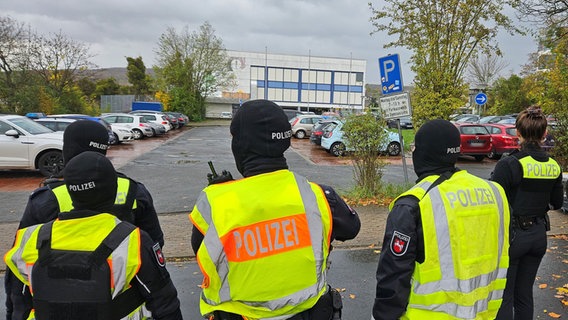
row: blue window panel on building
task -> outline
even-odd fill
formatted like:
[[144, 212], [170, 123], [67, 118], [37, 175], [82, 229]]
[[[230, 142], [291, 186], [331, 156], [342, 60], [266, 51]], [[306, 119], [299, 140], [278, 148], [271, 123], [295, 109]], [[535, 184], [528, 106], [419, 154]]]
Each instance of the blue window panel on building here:
[[316, 84], [316, 90], [321, 91], [330, 91], [331, 89], [331, 85], [329, 84]]
[[338, 85], [334, 85], [334, 91], [341, 92], [345, 92], [362, 93], [362, 86], [356, 86]]
[[301, 85], [301, 89], [304, 90], [315, 90], [316, 88], [316, 84], [314, 83], [302, 83]]
[[286, 89], [298, 89], [298, 83], [292, 82], [284, 82], [283, 87]]
[[268, 81], [268, 87], [271, 88], [283, 88], [283, 82], [281, 81]]

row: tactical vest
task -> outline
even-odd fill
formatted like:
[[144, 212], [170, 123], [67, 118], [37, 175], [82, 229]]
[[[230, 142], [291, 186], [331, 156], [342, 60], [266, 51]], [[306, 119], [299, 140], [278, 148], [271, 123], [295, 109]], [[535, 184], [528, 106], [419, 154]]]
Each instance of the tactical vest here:
[[211, 185], [204, 189], [189, 217], [205, 237], [197, 253], [197, 259], [204, 276], [200, 306], [203, 316], [216, 310], [234, 313], [250, 319], [286, 319], [295, 314], [310, 309], [327, 290], [326, 277], [326, 264], [329, 252], [332, 220], [331, 211], [321, 188], [288, 170], [280, 170], [231, 182]]
[[[399, 197], [411, 195], [419, 199], [420, 214], [423, 229], [425, 258], [424, 263], [417, 263], [412, 278], [412, 284], [407, 311], [400, 319], [494, 319], [501, 304], [503, 291], [505, 287], [508, 264], [508, 238], [510, 214], [504, 191], [498, 184], [478, 178], [462, 170], [455, 173], [448, 180], [428, 190], [439, 177], [434, 175], [426, 178]], [[391, 210], [396, 199], [390, 205]]]
[[34, 307], [28, 319], [119, 319], [128, 316], [128, 319], [140, 319], [144, 317], [143, 310], [139, 308], [143, 301], [138, 291], [133, 289], [130, 284], [140, 267], [140, 232], [133, 225], [121, 221], [112, 214], [103, 214], [82, 218], [59, 220], [18, 230], [14, 247], [5, 256], [6, 264], [20, 281], [29, 286], [34, 302]]
[[557, 180], [562, 173], [562, 169], [555, 160], [549, 157], [547, 161], [538, 161], [525, 152], [521, 151], [512, 154], [511, 157], [517, 158], [523, 169], [523, 176], [520, 184], [517, 188], [511, 204], [513, 209], [513, 215], [518, 216], [544, 216], [548, 210], [548, 206], [550, 201], [550, 195]]
[[69, 320], [76, 319], [101, 320], [112, 319], [112, 301], [110, 281], [111, 273], [107, 258], [136, 227], [121, 221], [93, 252], [83, 251], [56, 250], [51, 247], [53, 221], [41, 227], [37, 240], [38, 258], [32, 269], [32, 284], [34, 288], [33, 300], [36, 319], [52, 319]]
[[[117, 195], [111, 212], [121, 220], [134, 223], [134, 216], [133, 212], [137, 207], [136, 199], [135, 199], [137, 191], [137, 184], [126, 177], [121, 177], [119, 176], [117, 180]], [[59, 205], [60, 212], [67, 212], [73, 209], [72, 201], [65, 184], [58, 183], [48, 185], [55, 196]]]

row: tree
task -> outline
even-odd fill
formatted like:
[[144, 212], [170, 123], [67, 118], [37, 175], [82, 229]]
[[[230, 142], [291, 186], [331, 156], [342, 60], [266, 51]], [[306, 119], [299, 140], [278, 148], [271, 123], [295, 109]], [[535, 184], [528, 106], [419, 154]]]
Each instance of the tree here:
[[366, 198], [376, 197], [381, 192], [381, 187], [382, 169], [386, 166], [386, 162], [377, 156], [381, 146], [385, 144], [387, 136], [384, 130], [386, 122], [381, 116], [377, 117], [370, 113], [365, 114], [353, 114], [348, 116], [342, 128], [346, 142], [353, 151], [354, 178], [360, 195]]
[[506, 78], [501, 78], [497, 79], [492, 87], [491, 92], [493, 97], [494, 103], [490, 111], [493, 114], [508, 114], [517, 113], [521, 111], [534, 103], [534, 102], [529, 99], [529, 95], [525, 88], [526, 88], [524, 79], [514, 74]]
[[94, 94], [99, 97], [102, 95], [116, 95], [120, 93], [120, 88], [121, 90], [119, 83], [113, 78], [106, 78], [100, 80], [96, 82], [96, 87], [94, 91]]
[[568, 1], [564, 0], [514, 0], [512, 4], [519, 12], [524, 19], [535, 22], [539, 22], [553, 29], [559, 30], [560, 32], [556, 34], [556, 39], [561, 39], [568, 36], [568, 29], [562, 28], [568, 25]]
[[146, 68], [142, 59], [140, 56], [136, 58], [127, 57], [126, 59], [128, 64], [127, 67], [127, 74], [129, 83], [131, 83], [134, 89], [134, 94], [137, 96], [148, 94], [150, 90], [150, 77], [146, 73]]
[[481, 56], [477, 55], [473, 57], [469, 63], [468, 76], [469, 80], [479, 89], [486, 89], [492, 86], [493, 82], [498, 74], [507, 66], [507, 63], [501, 59], [501, 57], [489, 53]]
[[223, 45], [222, 40], [215, 35], [215, 31], [209, 23], [205, 22], [200, 28], [199, 32], [190, 33], [187, 26], [179, 33], [170, 26], [160, 37], [157, 51], [158, 63], [155, 67], [159, 85], [161, 90], [169, 94], [171, 109], [186, 113], [194, 121], [202, 120], [205, 116], [205, 100], [208, 96], [222, 88], [226, 88], [234, 85], [234, 75], [230, 67], [229, 60]]
[[415, 74], [415, 89], [412, 95], [414, 110], [414, 116], [418, 125], [427, 120], [438, 117], [446, 118], [467, 101], [467, 92], [463, 77], [470, 58], [480, 51], [500, 55], [498, 47], [493, 41], [501, 27], [512, 33], [522, 31], [514, 27], [509, 18], [501, 13], [505, 0], [385, 0], [386, 4], [380, 9], [375, 9], [370, 2], [369, 6], [372, 11], [371, 21], [374, 28], [372, 34], [394, 35], [398, 37], [384, 46], [387, 47], [405, 47], [411, 51], [411, 69]]
[[30, 68], [39, 75], [42, 80], [44, 85], [51, 90], [54, 97], [60, 97], [67, 90], [71, 90], [74, 82], [78, 80], [80, 73], [96, 66], [89, 60], [94, 56], [88, 52], [90, 47], [65, 36], [61, 31], [58, 33], [46, 36], [35, 34], [30, 45]]
[[25, 65], [28, 60], [27, 55], [27, 46], [29, 35], [25, 25], [8, 16], [0, 18], [0, 100], [6, 104], [5, 106], [0, 105], [0, 110], [4, 110], [7, 112], [17, 112], [21, 110], [22, 104], [18, 102], [17, 98], [24, 91], [33, 78], [26, 76], [26, 69]]

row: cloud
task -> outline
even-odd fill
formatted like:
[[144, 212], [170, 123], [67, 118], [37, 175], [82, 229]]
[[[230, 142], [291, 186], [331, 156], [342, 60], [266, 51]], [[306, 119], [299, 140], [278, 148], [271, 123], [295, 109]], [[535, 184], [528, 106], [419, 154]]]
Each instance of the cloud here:
[[[384, 49], [383, 45], [388, 41], [383, 35], [370, 36], [373, 27], [369, 21], [371, 13], [366, 1], [352, 0], [288, 0], [284, 1], [252, 0], [241, 0], [237, 1], [221, 0], [198, 1], [194, 0], [177, 1], [171, 0], [156, 1], [144, 0], [90, 0], [86, 1], [66, 0], [52, 1], [27, 0], [23, 1], [6, 1], [3, 5], [3, 14], [30, 25], [33, 30], [44, 34], [62, 32], [75, 40], [88, 44], [95, 55], [93, 61], [101, 67], [126, 67], [126, 56], [142, 57], [147, 67], [151, 67], [155, 62], [155, 51], [159, 37], [169, 26], [179, 30], [186, 26], [191, 30], [197, 30], [206, 20], [211, 24], [227, 49], [234, 50], [287, 54], [362, 59], [367, 60], [367, 83], [379, 83], [378, 58], [393, 53], [400, 53], [404, 81], [409, 85], [413, 76], [408, 65], [409, 51], [402, 49]], [[502, 49], [510, 68], [518, 72], [527, 59], [528, 53], [534, 50], [534, 42], [529, 37], [507, 36], [500, 37]], [[375, 1], [375, 7], [383, 6]]]

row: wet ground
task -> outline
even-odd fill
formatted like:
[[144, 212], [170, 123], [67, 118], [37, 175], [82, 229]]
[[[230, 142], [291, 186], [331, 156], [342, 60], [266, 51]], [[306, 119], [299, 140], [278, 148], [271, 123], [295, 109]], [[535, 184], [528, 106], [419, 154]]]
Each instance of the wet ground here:
[[[186, 127], [184, 128], [170, 131], [166, 134], [159, 136], [132, 141], [111, 146], [107, 152], [107, 156], [112, 162], [116, 169], [118, 169], [139, 156], [162, 145], [166, 142], [179, 136], [191, 128]], [[0, 170], [0, 192], [15, 191], [32, 191], [41, 185], [42, 182], [45, 178], [38, 171], [20, 170]]]

